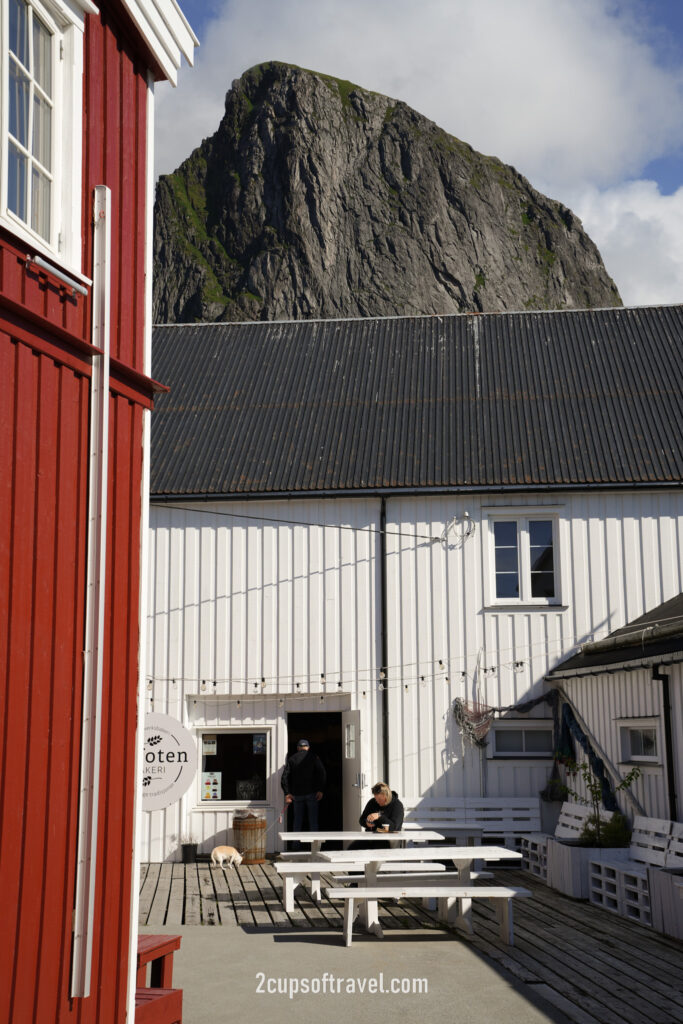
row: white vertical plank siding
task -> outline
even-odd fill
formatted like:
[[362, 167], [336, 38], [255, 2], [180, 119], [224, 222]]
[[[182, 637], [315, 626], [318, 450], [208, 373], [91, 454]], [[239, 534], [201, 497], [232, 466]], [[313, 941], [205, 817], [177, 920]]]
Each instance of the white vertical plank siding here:
[[[437, 680], [426, 692], [419, 688], [419, 675], [428, 673], [436, 658], [448, 659], [452, 695], [501, 707], [539, 693], [544, 674], [586, 640], [599, 638], [681, 590], [680, 536], [683, 506], [680, 495], [632, 492], [619, 494], [582, 494], [494, 497], [394, 498], [387, 502], [388, 529], [439, 534], [449, 518], [469, 512], [476, 524], [475, 533], [458, 549], [451, 533], [448, 546], [403, 538], [388, 549], [390, 661], [400, 658], [406, 680], [411, 671], [418, 676], [411, 686], [392, 689], [390, 743], [393, 786], [408, 795], [478, 793], [482, 787], [491, 795], [538, 792], [547, 779], [548, 762], [528, 764], [488, 759], [482, 773], [477, 752], [452, 742], [446, 751], [438, 731], [440, 709]], [[558, 556], [563, 605], [542, 607], [484, 606], [484, 576], [488, 564], [482, 527], [486, 508], [511, 506], [535, 509], [546, 504], [558, 510]], [[444, 611], [448, 622], [445, 638], [437, 626]], [[420, 671], [406, 667], [415, 661]]]
[[[652, 680], [650, 667], [634, 671], [620, 671], [563, 680], [562, 687], [579, 711], [584, 721], [590, 722], [593, 735], [623, 779], [632, 765], [622, 763], [619, 727], [619, 719], [658, 716], [661, 764], [641, 766], [643, 773], [630, 789], [651, 817], [669, 818], [664, 754], [664, 735], [661, 720], [661, 683]], [[680, 666], [665, 666], [662, 670], [669, 673], [672, 696], [672, 721], [674, 725], [674, 741], [680, 745], [680, 718], [674, 718], [675, 690], [680, 702], [680, 686], [675, 686], [682, 676]], [[619, 804], [626, 813], [632, 814], [633, 810], [627, 798], [618, 796]], [[678, 752], [678, 768], [680, 773], [681, 751]]]
[[[147, 673], [152, 681], [147, 704], [193, 724], [207, 724], [208, 702], [200, 716], [188, 695], [226, 696], [226, 705], [209, 709], [216, 728], [251, 721], [270, 731], [269, 824], [280, 812], [279, 776], [286, 751], [286, 711], [305, 709], [304, 696], [311, 696], [311, 710], [361, 709], [361, 757], [368, 784], [382, 775], [381, 683], [386, 684], [389, 712], [389, 783], [403, 795], [534, 795], [545, 785], [549, 762], [497, 761], [464, 744], [451, 713], [455, 696], [496, 706], [510, 705], [541, 692], [544, 675], [583, 641], [600, 638], [683, 589], [683, 503], [679, 493], [621, 493], [407, 497], [388, 497], [386, 550], [388, 659], [387, 678], [380, 681], [379, 500], [356, 498], [203, 504], [181, 510], [153, 505], [151, 515]], [[485, 606], [485, 573], [493, 570], [484, 544], [487, 510], [512, 506], [534, 510], [548, 504], [558, 516], [557, 561], [563, 604], [551, 606]], [[143, 830], [148, 855], [174, 856], [169, 835], [195, 827], [205, 843], [232, 826], [229, 809], [199, 810], [194, 790], [176, 807], [147, 817]], [[617, 739], [608, 692], [583, 683], [576, 697], [587, 704], [582, 716], [611, 744]], [[618, 682], [620, 698], [633, 707], [657, 707], [651, 684], [633, 672]], [[469, 512], [475, 532], [461, 545], [457, 531], [437, 542], [448, 520]], [[637, 790], [648, 807], [661, 807], [661, 779], [649, 771]], [[672, 700], [681, 721], [680, 675], [672, 671]], [[255, 696], [264, 677], [261, 703], [230, 701], [242, 693]], [[296, 708], [286, 702], [298, 693]]]
[[[332, 502], [245, 502], [180, 508], [151, 507], [151, 554], [146, 709], [173, 715], [191, 728], [262, 727], [270, 736], [270, 761], [265, 812], [269, 831], [268, 849], [275, 849], [282, 798], [279, 780], [287, 749], [286, 713], [290, 711], [335, 711], [357, 706], [362, 709], [361, 754], [369, 785], [379, 777], [381, 761], [378, 610], [379, 501], [365, 500]], [[178, 858], [178, 836], [191, 832], [199, 838], [203, 852], [231, 836], [234, 807], [200, 805], [198, 780], [178, 804], [166, 810], [143, 814], [142, 857], [157, 860]]]

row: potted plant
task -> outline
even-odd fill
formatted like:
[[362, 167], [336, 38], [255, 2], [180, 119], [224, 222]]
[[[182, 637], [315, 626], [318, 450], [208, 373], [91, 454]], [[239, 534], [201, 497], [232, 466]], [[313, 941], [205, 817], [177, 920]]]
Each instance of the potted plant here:
[[[583, 781], [587, 797], [566, 785], [566, 792], [579, 802], [590, 807], [591, 811], [577, 840], [551, 840], [548, 844], [548, 885], [573, 898], [587, 899], [590, 893], [589, 862], [599, 860], [622, 860], [628, 858], [631, 830], [625, 817], [617, 811], [608, 816], [601, 810], [602, 788], [600, 780], [596, 778], [588, 762], [578, 765], [573, 762], [566, 762], [567, 778], [572, 779], [580, 775]], [[614, 788], [615, 793], [629, 788], [640, 775], [640, 768], [634, 767]]]
[[188, 833], [181, 835], [180, 840], [181, 855], [182, 863], [186, 864], [195, 863], [197, 858], [198, 839], [193, 834]]

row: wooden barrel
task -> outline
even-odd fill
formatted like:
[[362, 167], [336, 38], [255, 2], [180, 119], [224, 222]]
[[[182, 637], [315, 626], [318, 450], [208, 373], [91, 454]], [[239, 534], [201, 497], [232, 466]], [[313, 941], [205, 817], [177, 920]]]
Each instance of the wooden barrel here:
[[242, 855], [244, 864], [261, 864], [266, 862], [266, 818], [248, 818], [242, 819], [236, 818], [232, 820], [235, 836], [235, 846]]

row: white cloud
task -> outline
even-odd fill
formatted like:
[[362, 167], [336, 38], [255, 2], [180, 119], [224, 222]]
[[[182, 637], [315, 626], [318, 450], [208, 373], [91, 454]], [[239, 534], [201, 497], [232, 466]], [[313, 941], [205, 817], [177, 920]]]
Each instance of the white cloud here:
[[641, 180], [631, 182], [603, 191], [591, 188], [566, 199], [583, 221], [585, 228], [599, 248], [608, 271], [618, 285], [624, 304], [629, 305], [683, 303], [683, 186], [670, 196], [662, 196], [656, 182]]
[[654, 51], [637, 38], [634, 22], [616, 14], [612, 0], [472, 0], [344, 0], [230, 0], [221, 16], [210, 23], [194, 71], [186, 71], [175, 94], [160, 91], [158, 145], [160, 171], [172, 170], [218, 123], [230, 82], [253, 64], [276, 58], [341, 77], [405, 101], [478, 149], [498, 155], [530, 176], [561, 184], [579, 181], [605, 185], [636, 174], [644, 164], [670, 147], [673, 139], [683, 142], [683, 95], [680, 75], [657, 66]]
[[[648, 162], [683, 146], [683, 74], [679, 68], [659, 63], [644, 26], [645, 0], [479, 0], [344, 0], [225, 0], [221, 14], [208, 24], [195, 69], [183, 69], [177, 91], [161, 85], [157, 94], [157, 171], [172, 171], [220, 123], [226, 90], [250, 65], [278, 59], [334, 75], [406, 102], [482, 152], [494, 154], [524, 173], [536, 187], [557, 199], [572, 193], [580, 198], [579, 212], [627, 301], [661, 301], [653, 296], [676, 291], [680, 278], [672, 238], [662, 250], [668, 217], [678, 218], [678, 202], [652, 193], [652, 183], [620, 184], [639, 175]], [[650, 252], [652, 275], [637, 255], [642, 251]], [[655, 286], [648, 299], [632, 298]]]

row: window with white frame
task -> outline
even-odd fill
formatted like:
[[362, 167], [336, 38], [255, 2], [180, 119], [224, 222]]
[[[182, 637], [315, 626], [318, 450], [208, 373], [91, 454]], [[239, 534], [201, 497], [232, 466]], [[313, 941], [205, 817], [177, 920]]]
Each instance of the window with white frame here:
[[521, 602], [526, 603], [559, 603], [560, 595], [557, 550], [557, 517], [541, 512], [537, 514], [513, 515], [508, 514], [500, 515], [493, 513], [489, 515], [489, 529], [491, 577], [489, 581], [491, 603]]
[[516, 720], [494, 721], [489, 732], [487, 750], [489, 758], [512, 758], [516, 759], [537, 758], [552, 758], [554, 749], [552, 721], [546, 720]]
[[10, 0], [2, 6], [2, 124], [0, 221], [11, 231], [72, 270], [80, 271], [82, 83], [84, 14], [95, 9], [89, 0]]
[[261, 729], [235, 729], [218, 731], [203, 731], [200, 737], [201, 772], [200, 785], [200, 802], [229, 801], [242, 801], [257, 802], [266, 800], [266, 791], [268, 756], [268, 732]]
[[660, 763], [658, 728], [657, 720], [650, 718], [622, 720], [619, 724], [622, 763], [634, 762], [639, 763]]

